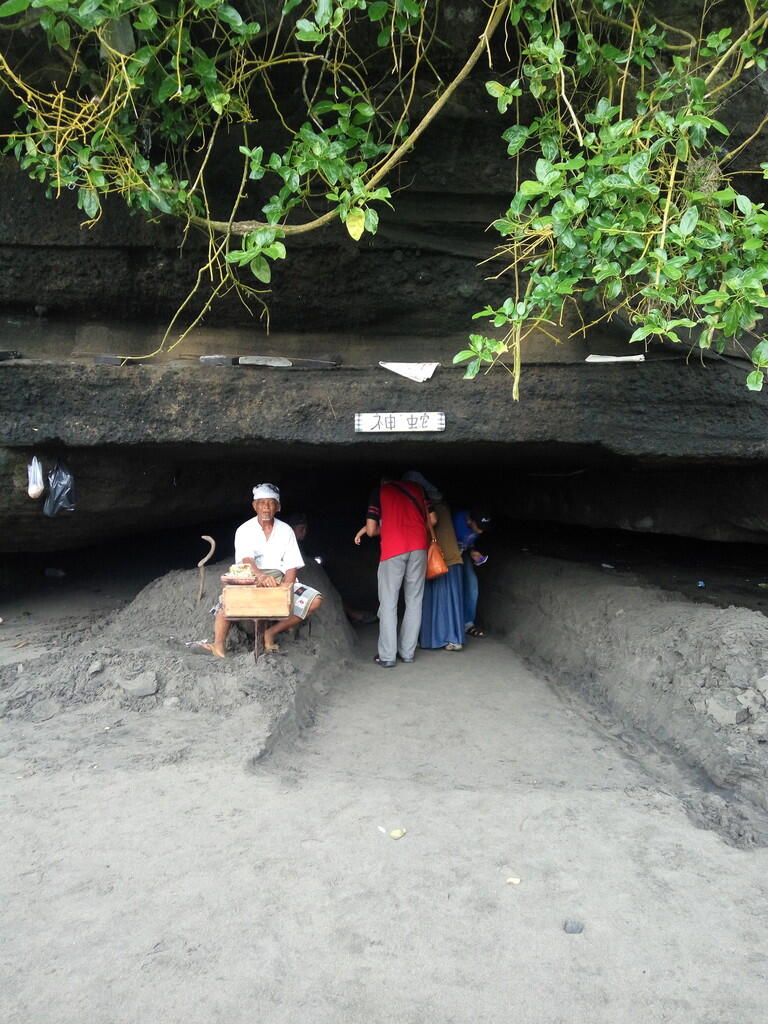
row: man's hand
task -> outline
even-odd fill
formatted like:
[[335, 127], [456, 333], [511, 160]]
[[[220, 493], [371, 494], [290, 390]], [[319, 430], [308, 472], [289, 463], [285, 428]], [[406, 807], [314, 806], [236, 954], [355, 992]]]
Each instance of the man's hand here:
[[261, 587], [272, 588], [279, 585], [277, 579], [268, 575], [256, 576], [256, 585]]

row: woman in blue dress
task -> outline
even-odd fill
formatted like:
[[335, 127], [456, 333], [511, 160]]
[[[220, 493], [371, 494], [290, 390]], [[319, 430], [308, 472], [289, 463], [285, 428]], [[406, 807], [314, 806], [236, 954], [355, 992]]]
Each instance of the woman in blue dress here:
[[434, 529], [449, 570], [447, 574], [426, 581], [422, 606], [422, 617], [419, 643], [421, 648], [454, 651], [462, 651], [464, 636], [464, 620], [462, 558], [457, 542], [450, 510], [439, 490], [418, 472], [410, 471], [403, 478], [420, 484], [431, 502], [437, 519]]

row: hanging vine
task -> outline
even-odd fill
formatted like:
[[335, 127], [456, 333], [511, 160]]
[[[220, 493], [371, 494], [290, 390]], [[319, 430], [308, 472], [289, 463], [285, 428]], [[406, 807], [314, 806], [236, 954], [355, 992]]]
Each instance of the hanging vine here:
[[[208, 234], [208, 252], [192, 290], [170, 324], [160, 349], [177, 344], [219, 298], [232, 290], [264, 310], [274, 262], [286, 258], [291, 238], [340, 219], [354, 240], [377, 231], [380, 206], [392, 202], [386, 178], [477, 65], [493, 67], [485, 88], [497, 103], [501, 138], [514, 168], [515, 188], [507, 209], [493, 224], [501, 239], [493, 257], [511, 286], [507, 300], [476, 313], [495, 330], [473, 336], [455, 361], [467, 363], [467, 378], [510, 357], [517, 397], [525, 339], [560, 322], [569, 303], [594, 310], [593, 320], [619, 315], [632, 324], [634, 342], [659, 337], [719, 350], [738, 343], [754, 363], [746, 384], [759, 391], [768, 367], [768, 342], [755, 332], [766, 307], [768, 213], [731, 170], [757, 140], [768, 119], [736, 143], [722, 113], [724, 100], [767, 68], [768, 0], [746, 0], [730, 6], [726, 26], [718, 3], [702, 2], [698, 24], [669, 24], [656, 13], [662, 5], [621, 0], [495, 0], [484, 5], [485, 27], [446, 83], [436, 68], [433, 52], [439, 40], [439, 0], [80, 0], [3, 0], [0, 5], [0, 82], [16, 100], [15, 124], [3, 137], [6, 151], [53, 196], [74, 190], [87, 225], [101, 218], [103, 197], [114, 193], [145, 217], [172, 216]], [[236, 151], [241, 171], [224, 209], [215, 175], [226, 146]], [[267, 197], [258, 210], [247, 190], [254, 181]], [[279, 135], [262, 131], [266, 118], [281, 125]], [[207, 293], [201, 308], [192, 301], [205, 282]]]

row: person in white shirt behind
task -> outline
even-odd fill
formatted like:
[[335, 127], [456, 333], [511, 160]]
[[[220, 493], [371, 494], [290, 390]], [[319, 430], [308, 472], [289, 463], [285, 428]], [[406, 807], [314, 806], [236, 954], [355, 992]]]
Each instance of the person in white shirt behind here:
[[[285, 630], [297, 625], [314, 613], [322, 605], [323, 598], [320, 592], [297, 582], [297, 572], [304, 564], [293, 529], [275, 516], [280, 509], [280, 492], [274, 484], [263, 483], [254, 487], [252, 506], [256, 514], [237, 529], [234, 540], [236, 563], [252, 566], [257, 586], [272, 587], [282, 584], [293, 587], [292, 614], [286, 618], [277, 620], [264, 631], [264, 647], [266, 653], [278, 653], [280, 648], [275, 642], [275, 636]], [[202, 645], [216, 657], [224, 658], [227, 638], [231, 624], [224, 614], [219, 600], [216, 611], [213, 643]]]

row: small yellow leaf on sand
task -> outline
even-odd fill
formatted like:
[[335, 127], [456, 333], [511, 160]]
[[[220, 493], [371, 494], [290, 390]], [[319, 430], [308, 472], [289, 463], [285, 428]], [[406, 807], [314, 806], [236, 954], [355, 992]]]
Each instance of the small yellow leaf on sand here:
[[365, 223], [365, 215], [362, 209], [357, 208], [350, 211], [345, 222], [347, 230], [351, 237], [356, 241], [360, 239], [364, 231]]
[[518, 877], [510, 877], [506, 879], [506, 884], [515, 885], [515, 886], [521, 884], [521, 879]]
[[406, 835], [406, 829], [399, 828], [391, 830], [389, 834], [391, 838], [396, 840], [400, 839]]

